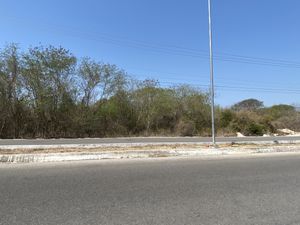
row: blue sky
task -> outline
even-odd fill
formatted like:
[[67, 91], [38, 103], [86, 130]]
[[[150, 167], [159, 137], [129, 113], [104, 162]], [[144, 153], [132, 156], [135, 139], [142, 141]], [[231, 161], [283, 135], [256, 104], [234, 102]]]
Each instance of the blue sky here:
[[[41, 44], [46, 45], [50, 44], [63, 46], [79, 57], [89, 56], [97, 60], [116, 64], [138, 79], [152, 78], [157, 79], [165, 86], [180, 83], [189, 83], [205, 89], [209, 82], [208, 39], [207, 10], [207, 0], [108, 0], [28, 0], [24, 1], [16, 0], [0, 0], [0, 25], [1, 29], [0, 42], [2, 48], [6, 43], [17, 42], [22, 49]], [[216, 103], [227, 106], [243, 99], [253, 97], [264, 101], [266, 105], [283, 103], [294, 104], [300, 103], [300, 79], [299, 75], [300, 69], [300, 16], [299, 12], [300, 1], [294, 0], [225, 0], [212, 0], [213, 6], [213, 22], [215, 61], [216, 95]]]

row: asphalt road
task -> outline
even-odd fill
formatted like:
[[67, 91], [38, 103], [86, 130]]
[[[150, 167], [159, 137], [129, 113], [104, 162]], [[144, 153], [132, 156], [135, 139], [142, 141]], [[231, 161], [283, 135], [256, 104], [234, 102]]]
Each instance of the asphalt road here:
[[132, 225], [136, 224], [163, 225], [264, 225], [300, 225], [300, 154], [291, 156], [275, 156], [250, 158], [196, 159], [159, 159], [88, 162], [55, 164], [0, 165], [0, 225], [88, 225], [105, 224]]
[[[109, 138], [75, 139], [18, 139], [12, 140], [14, 139], [0, 139], [0, 147], [6, 145], [61, 145], [94, 144], [120, 144], [125, 143], [123, 144], [134, 143], [179, 143], [177, 142], [186, 143], [204, 143], [211, 142], [211, 138], [207, 137], [153, 137], [149, 138]], [[221, 137], [217, 138], [217, 142], [248, 142], [281, 141], [300, 141], [300, 136], [280, 136], [276, 137]]]

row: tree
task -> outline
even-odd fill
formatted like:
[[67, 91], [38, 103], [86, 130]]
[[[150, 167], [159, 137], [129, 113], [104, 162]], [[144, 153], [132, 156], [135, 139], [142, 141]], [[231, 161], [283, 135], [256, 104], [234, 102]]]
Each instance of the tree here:
[[104, 98], [108, 98], [119, 91], [124, 89], [126, 85], [126, 75], [124, 71], [120, 70], [117, 66], [113, 65], [100, 63], [90, 59], [91, 58], [83, 58], [79, 66], [78, 73], [80, 86], [82, 93], [82, 102], [85, 106], [89, 106], [90, 104], [96, 102], [92, 100], [95, 98], [99, 101], [103, 100]]
[[0, 137], [11, 137], [15, 138], [19, 137], [22, 124], [20, 120], [22, 118], [23, 108], [24, 105], [22, 100], [23, 96], [21, 84], [20, 79], [20, 72], [21, 62], [18, 47], [15, 43], [7, 46], [1, 51], [0, 56], [0, 117]]
[[157, 131], [161, 129], [166, 129], [167, 127], [170, 129], [175, 126], [174, 122], [176, 114], [176, 109], [175, 105], [176, 103], [173, 90], [160, 88], [158, 82], [154, 80], [145, 80], [139, 84], [137, 89], [131, 94], [133, 108], [135, 109], [137, 116], [137, 125], [139, 130], [145, 130], [147, 135], [149, 135], [151, 131]]
[[124, 93], [123, 99], [119, 101], [121, 102], [126, 101], [126, 96], [127, 92], [126, 90], [127, 80], [126, 73], [115, 65], [105, 64], [92, 60], [89, 58], [83, 58], [78, 68], [78, 72], [81, 101], [81, 107], [79, 111], [78, 122], [82, 127], [83, 131], [88, 131], [88, 133], [97, 133], [98, 136], [105, 136], [107, 132], [111, 132], [112, 125], [114, 125], [115, 121], [108, 122], [113, 116], [115, 110], [110, 111], [114, 105], [112, 99], [116, 99], [115, 96], [121, 96], [120, 93]]
[[183, 85], [175, 87], [176, 97], [178, 103], [178, 108], [177, 115], [181, 124], [181, 126], [186, 127], [182, 123], [185, 123], [190, 129], [194, 129], [193, 134], [195, 131], [199, 133], [197, 134], [206, 133], [211, 127], [210, 107], [209, 102], [209, 94], [204, 93], [199, 90], [188, 85]]
[[[165, 135], [206, 135], [210, 133], [211, 125], [209, 94], [189, 85], [183, 85], [172, 87], [162, 87], [158, 81], [149, 79], [142, 82], [131, 77], [123, 70], [114, 65], [102, 63], [89, 58], [83, 58], [78, 65], [75, 56], [64, 48], [51, 46], [46, 47], [40, 46], [31, 48], [23, 53], [19, 49], [17, 45], [11, 44], [0, 50], [0, 138], [45, 137], [95, 137], [160, 134]], [[256, 99], [247, 99], [234, 105], [229, 109], [225, 109], [220, 106], [216, 107], [216, 119], [218, 131], [226, 135], [239, 131], [247, 135], [261, 135], [265, 133], [275, 133], [277, 128], [287, 128], [300, 131], [300, 113], [292, 105], [277, 105], [270, 107], [264, 107], [263, 102]]]
[[296, 113], [296, 111], [295, 107], [290, 105], [281, 104], [279, 105], [275, 105], [266, 109], [266, 113], [274, 120], [279, 119], [280, 117], [292, 115]]
[[94, 96], [96, 87], [102, 82], [102, 73], [103, 69], [101, 64], [94, 61], [88, 58], [84, 58], [81, 62], [80, 66], [79, 64], [78, 74], [80, 78], [80, 86], [83, 92], [82, 102], [87, 108], [91, 103], [92, 97]]
[[56, 48], [52, 46], [46, 47], [39, 46], [41, 47], [30, 48], [28, 53], [24, 54], [23, 58], [24, 62], [24, 67], [22, 72], [24, 84], [27, 94], [30, 98], [30, 104], [34, 111], [36, 119], [36, 125], [35, 132], [43, 137], [59, 136], [59, 132], [61, 125], [65, 120], [65, 116], [60, 119], [61, 111], [59, 114], [60, 107], [64, 107], [70, 103], [70, 100], [74, 102], [75, 98], [74, 93], [76, 89], [73, 85], [74, 83], [72, 76], [75, 67], [76, 59], [69, 51], [61, 47]]
[[256, 99], [248, 99], [244, 100], [232, 106], [232, 109], [236, 111], [246, 110], [251, 111], [259, 109], [264, 107], [264, 106], [263, 102]]

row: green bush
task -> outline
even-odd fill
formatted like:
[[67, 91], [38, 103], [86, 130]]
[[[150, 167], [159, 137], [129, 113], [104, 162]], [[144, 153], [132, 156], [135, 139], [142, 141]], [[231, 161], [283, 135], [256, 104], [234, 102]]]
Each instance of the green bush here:
[[266, 130], [266, 127], [260, 124], [258, 124], [253, 122], [249, 124], [248, 124], [245, 130], [245, 135], [254, 136], [262, 136]]

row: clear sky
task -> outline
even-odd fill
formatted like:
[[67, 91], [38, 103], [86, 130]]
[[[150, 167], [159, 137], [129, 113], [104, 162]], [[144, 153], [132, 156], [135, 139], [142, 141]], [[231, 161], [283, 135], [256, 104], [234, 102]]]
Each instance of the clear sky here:
[[[47, 45], [60, 45], [68, 49], [78, 57], [89, 56], [97, 60], [116, 64], [138, 79], [151, 78], [158, 79], [164, 86], [179, 83], [189, 83], [205, 89], [209, 83], [208, 38], [207, 11], [207, 0], [28, 0], [0, 0], [0, 48], [7, 43], [16, 42], [24, 49], [40, 44]], [[300, 103], [300, 43], [300, 0], [212, 0], [213, 6], [213, 22], [215, 61], [216, 95], [216, 102], [224, 106], [228, 106], [240, 100], [251, 97], [260, 99], [267, 105], [282, 103], [295, 104]]]

